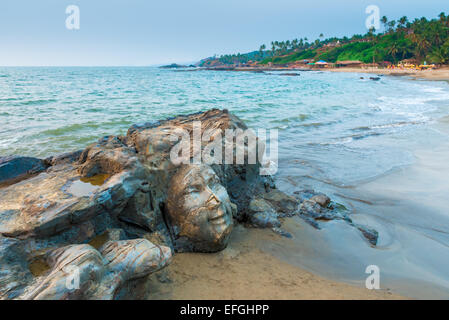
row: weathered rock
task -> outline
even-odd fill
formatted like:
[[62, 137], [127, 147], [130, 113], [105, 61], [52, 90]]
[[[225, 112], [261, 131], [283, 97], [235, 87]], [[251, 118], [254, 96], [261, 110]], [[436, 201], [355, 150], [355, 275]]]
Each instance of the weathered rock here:
[[48, 167], [44, 160], [39, 159], [31, 157], [11, 156], [6, 157], [0, 157], [0, 186], [13, 183], [19, 181], [28, 177], [31, 175], [44, 171]]
[[119, 219], [126, 222], [139, 226], [149, 231], [154, 231], [157, 229], [157, 225], [161, 223], [159, 214], [158, 216], [155, 210], [154, 210], [150, 192], [148, 189], [148, 185], [144, 182], [135, 193], [132, 198], [130, 198], [125, 207], [119, 214]]
[[[199, 153], [204, 156], [213, 154], [208, 150], [210, 141], [225, 144], [225, 137], [218, 132], [230, 129], [238, 129], [237, 140], [247, 128], [242, 121], [225, 110], [214, 110], [131, 127], [126, 137], [116, 136], [103, 137], [83, 150], [50, 157], [45, 160], [15, 157], [2, 160], [4, 176], [13, 181], [0, 187], [0, 299], [123, 299], [137, 296], [147, 290], [147, 275], [167, 265], [172, 251], [195, 251], [208, 252], [220, 250], [226, 247], [234, 222], [249, 222], [260, 227], [268, 227], [281, 234], [279, 217], [295, 214], [298, 206], [297, 200], [277, 190], [271, 177], [261, 175], [261, 162], [249, 163], [248, 158], [258, 150], [250, 143], [232, 145], [232, 152], [244, 154], [245, 162], [238, 164], [214, 162], [200, 165], [190, 163]], [[190, 142], [196, 121], [201, 121], [201, 135], [214, 132], [196, 148], [187, 149], [188, 164], [173, 162], [170, 153], [185, 142], [172, 139], [177, 130], [184, 129]], [[66, 282], [71, 279], [66, 267], [78, 268], [81, 286], [75, 290], [68, 289]], [[6, 167], [13, 169], [6, 173]]]
[[278, 75], [285, 76], [300, 76], [300, 73], [282, 73]]
[[283, 217], [289, 216], [293, 216], [297, 212], [299, 203], [295, 198], [284, 193], [277, 189], [272, 189], [267, 192], [262, 194], [261, 196], [272, 205], [277, 212]]
[[157, 246], [144, 239], [133, 239], [135, 240], [111, 241], [103, 245], [99, 252], [90, 245], [73, 245], [56, 249], [46, 255], [45, 261], [48, 265], [48, 270], [41, 281], [36, 281], [35, 285], [29, 288], [21, 299], [56, 299], [60, 300], [71, 299], [114, 299], [117, 292], [129, 281], [142, 278], [160, 269], [169, 263], [171, 256], [170, 248]]
[[254, 226], [262, 228], [267, 228], [280, 227], [282, 223], [278, 220], [278, 216], [274, 213], [264, 212], [257, 212], [250, 217], [250, 223]]
[[173, 64], [161, 66], [159, 68], [167, 69], [171, 69], [184, 68], [192, 67], [192, 65], [182, 65], [174, 63]]
[[327, 208], [330, 203], [330, 198], [323, 194], [319, 194], [317, 195], [312, 197], [310, 200], [315, 202], [321, 206], [323, 208]]
[[362, 234], [368, 241], [372, 246], [376, 246], [377, 244], [378, 239], [379, 235], [377, 231], [374, 229], [364, 226], [358, 225], [354, 225]]
[[314, 190], [306, 189], [305, 190], [301, 190], [295, 191], [293, 193], [296, 199], [297, 199], [301, 202], [302, 202], [311, 198], [317, 194]]
[[13, 299], [18, 297], [26, 288], [30, 281], [32, 281], [32, 275], [28, 268], [27, 255], [22, 241], [12, 238], [0, 237], [0, 299]]
[[261, 212], [270, 212], [275, 213], [275, 211], [273, 207], [270, 203], [263, 199], [257, 198], [256, 198], [252, 200], [251, 201], [248, 209], [250, 213]]
[[82, 149], [77, 151], [64, 153], [59, 155], [49, 157], [44, 160], [47, 165], [50, 166], [54, 166], [59, 164], [63, 164], [72, 163], [78, 160], [82, 153]]
[[327, 207], [323, 207], [323, 206], [311, 199], [303, 201], [299, 207], [299, 211], [301, 215], [307, 216], [316, 220], [333, 220], [338, 219], [351, 221], [350, 220], [347, 215], [345, 215], [342, 211]]
[[3, 218], [0, 227], [0, 233], [6, 236], [13, 237], [27, 238], [32, 237], [43, 238], [58, 234], [106, 212], [112, 216], [123, 209], [139, 187], [142, 182], [127, 171], [120, 172], [99, 183], [91, 180], [86, 180], [80, 177], [76, 169], [71, 165], [64, 165], [36, 176], [0, 190], [0, 197], [2, 201], [0, 205], [0, 214]]
[[89, 245], [72, 245], [67, 247], [63, 247], [55, 250], [48, 255], [45, 260], [49, 268], [47, 274], [41, 281], [38, 281], [20, 298], [29, 300], [30, 299], [45, 300], [52, 299], [56, 300], [77, 299], [89, 299], [104, 275], [104, 263], [103, 258], [99, 252]]
[[248, 220], [250, 224], [256, 227], [267, 228], [279, 227], [282, 225], [278, 219], [278, 215], [274, 209], [272, 205], [263, 199], [256, 199], [251, 200], [248, 210]]
[[[192, 222], [188, 223], [189, 229], [172, 213], [176, 210], [169, 208], [175, 206], [181, 217], [186, 215], [188, 205], [184, 208], [171, 205], [175, 203], [187, 203], [182, 196], [170, 196], [174, 194], [180, 195], [182, 191], [177, 190], [183, 175], [187, 175], [190, 169], [183, 169], [182, 174], [177, 173], [180, 165], [170, 161], [171, 151], [175, 148], [182, 147], [183, 140], [172, 140], [173, 136], [181, 135], [178, 130], [182, 129], [187, 133], [188, 143], [193, 136], [195, 123], [201, 123], [200, 130], [201, 137], [209, 133], [210, 139], [202, 139], [200, 147], [196, 149], [191, 145], [187, 145], [187, 161], [201, 154], [203, 158], [207, 156], [208, 144], [212, 141], [222, 146], [226, 144], [224, 131], [228, 129], [243, 130], [247, 129], [246, 125], [239, 119], [226, 111], [214, 109], [207, 112], [178, 117], [164, 121], [153, 122], [134, 126], [128, 130], [127, 143], [134, 147], [151, 173], [153, 179], [150, 183], [151, 195], [155, 203], [153, 207], [157, 213], [161, 203], [169, 204], [161, 214], [167, 218], [168, 223], [175, 249], [179, 251], [214, 251], [222, 249], [227, 241], [217, 241], [204, 240], [205, 233], [199, 237], [201, 244], [195, 243], [190, 235], [199, 233], [193, 229], [212, 230], [218, 226], [206, 228], [207, 223], [201, 222], [203, 228], [193, 227]], [[242, 164], [225, 164], [215, 163], [203, 165], [202, 171], [207, 172], [209, 167], [214, 171], [217, 178], [214, 184], [217, 188], [221, 185], [228, 195], [220, 197], [218, 208], [223, 205], [231, 208], [221, 211], [232, 212], [232, 216], [238, 221], [244, 222], [248, 220], [246, 213], [249, 203], [255, 194], [264, 194], [275, 188], [271, 177], [260, 176], [261, 163], [250, 164], [247, 160]], [[244, 159], [248, 159], [248, 155], [256, 151], [247, 144], [239, 145], [233, 144], [233, 153], [237, 155], [237, 148], [244, 155]], [[223, 231], [228, 229], [226, 223], [222, 225]], [[171, 186], [169, 191], [165, 186]], [[224, 235], [221, 239], [228, 239]], [[227, 236], [227, 231], [222, 234]], [[182, 189], [186, 189], [185, 183]], [[209, 232], [210, 236], [214, 232]], [[226, 200], [228, 196], [230, 201]]]
[[329, 197], [321, 193], [317, 193], [313, 190], [294, 191], [294, 193], [301, 202], [299, 209], [300, 216], [307, 222], [315, 228], [321, 229], [320, 222], [332, 220], [342, 220], [357, 228], [368, 241], [371, 245], [375, 246], [377, 244], [378, 236], [378, 232], [374, 229], [359, 225], [353, 223], [352, 219], [349, 217], [350, 213], [348, 209], [340, 204], [332, 202]]
[[113, 241], [108, 242], [99, 249], [105, 259], [109, 272], [114, 273], [114, 276], [120, 277], [122, 282], [139, 278], [141, 278], [149, 274], [159, 270], [165, 266], [170, 262], [172, 254], [170, 248], [162, 246], [155, 245], [145, 239], [135, 239], [131, 240]]

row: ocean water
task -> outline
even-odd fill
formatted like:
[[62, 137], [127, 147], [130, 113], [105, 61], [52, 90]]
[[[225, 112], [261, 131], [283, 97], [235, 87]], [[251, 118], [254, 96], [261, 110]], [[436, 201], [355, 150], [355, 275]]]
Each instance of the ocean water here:
[[[294, 256], [291, 251], [268, 248], [284, 259], [329, 277], [363, 283], [365, 265], [378, 264], [385, 277], [384, 286], [418, 297], [449, 297], [449, 144], [449, 83], [415, 80], [398, 77], [383, 77], [378, 81], [367, 80], [367, 74], [316, 72], [302, 72], [299, 77], [283, 76], [277, 72], [266, 73], [162, 70], [155, 68], [40, 68], [0, 68], [0, 155], [16, 154], [43, 157], [82, 148], [104, 135], [125, 133], [130, 125], [213, 108], [226, 108], [246, 121], [250, 128], [279, 129], [279, 168], [277, 179], [278, 186], [287, 192], [310, 188], [324, 192], [353, 211], [353, 220], [377, 229], [380, 235], [378, 248], [371, 248], [358, 233], [339, 222], [330, 222], [324, 230], [293, 231], [295, 244], [311, 249]], [[321, 252], [304, 238], [304, 234], [323, 243]], [[422, 294], [423, 282], [428, 290]]]

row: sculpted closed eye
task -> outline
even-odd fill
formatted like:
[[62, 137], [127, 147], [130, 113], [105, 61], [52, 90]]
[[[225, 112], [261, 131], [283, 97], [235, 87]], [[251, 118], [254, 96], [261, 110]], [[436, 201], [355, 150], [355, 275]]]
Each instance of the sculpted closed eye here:
[[198, 184], [193, 184], [188, 187], [186, 191], [187, 191], [187, 193], [197, 192], [201, 192], [202, 190], [202, 185]]
[[221, 183], [217, 177], [215, 176], [210, 177], [207, 181], [207, 183], [209, 186], [219, 184]]

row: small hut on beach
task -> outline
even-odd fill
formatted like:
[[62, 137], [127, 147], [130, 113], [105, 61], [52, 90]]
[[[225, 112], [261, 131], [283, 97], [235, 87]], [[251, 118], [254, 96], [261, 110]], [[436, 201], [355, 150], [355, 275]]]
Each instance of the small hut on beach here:
[[361, 61], [355, 60], [346, 60], [342, 61], [337, 61], [336, 63], [336, 67], [348, 67], [359, 68], [361, 67], [363, 63]]
[[325, 61], [321, 60], [316, 62], [315, 61], [315, 66], [319, 68], [327, 68], [329, 65], [330, 64]]

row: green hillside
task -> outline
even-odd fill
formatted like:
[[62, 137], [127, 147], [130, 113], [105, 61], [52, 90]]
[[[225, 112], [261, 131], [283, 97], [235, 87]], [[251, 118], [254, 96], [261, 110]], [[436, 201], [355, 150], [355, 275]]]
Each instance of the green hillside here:
[[428, 62], [426, 63], [449, 64], [449, 16], [442, 12], [438, 17], [430, 20], [424, 18], [416, 19], [411, 22], [404, 16], [397, 21], [393, 20], [389, 21], [387, 17], [382, 17], [381, 21], [383, 25], [384, 32], [378, 32], [371, 30], [363, 35], [354, 35], [350, 37], [323, 39], [322, 35], [315, 41], [309, 42], [307, 38], [290, 40], [280, 42], [278, 41], [271, 42], [271, 50], [266, 50], [266, 45], [262, 45], [259, 50], [248, 54], [226, 55], [211, 60], [207, 60], [209, 64], [218, 64], [225, 65], [253, 63], [264, 64], [286, 64], [305, 59], [323, 60], [329, 62], [333, 62], [345, 60], [358, 60], [366, 63], [388, 61], [395, 63], [404, 59], [415, 59], [418, 63]]

